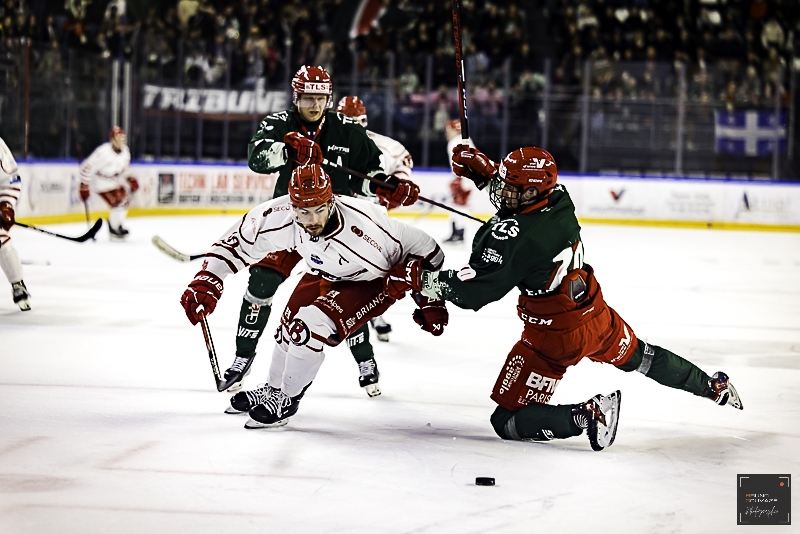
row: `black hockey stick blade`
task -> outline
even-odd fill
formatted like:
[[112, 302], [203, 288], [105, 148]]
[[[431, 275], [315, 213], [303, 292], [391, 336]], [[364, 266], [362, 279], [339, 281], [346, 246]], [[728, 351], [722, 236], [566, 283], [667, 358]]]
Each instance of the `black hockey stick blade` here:
[[164, 241], [161, 237], [154, 235], [151, 241], [154, 245], [157, 248], [164, 253], [176, 260], [182, 262], [189, 262], [204, 257], [205, 254], [188, 255], [179, 251]]
[[102, 226], [102, 219], [97, 219], [93, 226], [83, 235], [76, 237], [67, 236], [46, 230], [19, 222], [15, 222], [15, 225], [26, 228], [55, 237], [79, 243], [82, 243], [94, 237]]
[[201, 325], [210, 361], [216, 384], [217, 389], [220, 393], [226, 390], [238, 380], [238, 376], [232, 378], [226, 381], [222, 377], [220, 371], [217, 357], [206, 316], [204, 314], [201, 320]]

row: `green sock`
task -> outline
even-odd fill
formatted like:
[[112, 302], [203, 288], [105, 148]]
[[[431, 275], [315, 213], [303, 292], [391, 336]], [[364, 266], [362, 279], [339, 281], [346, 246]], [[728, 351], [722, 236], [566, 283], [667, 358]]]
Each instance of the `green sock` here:
[[665, 386], [686, 391], [698, 396], [704, 396], [703, 392], [707, 387], [710, 377], [694, 364], [664, 348], [639, 340], [638, 347], [629, 361], [618, 368], [626, 372], [637, 371], [641, 372], [646, 376]]
[[580, 435], [584, 430], [574, 422], [572, 415], [572, 409], [574, 405], [549, 405], [533, 403], [513, 412], [502, 407], [498, 406], [491, 417], [491, 423], [498, 435], [503, 439], [545, 441], [553, 439], [561, 439]]
[[369, 339], [370, 334], [368, 324], [366, 324], [350, 335], [346, 341], [354, 358], [357, 363], [361, 363], [374, 357], [374, 351]]
[[240, 310], [236, 341], [236, 355], [242, 357], [250, 357], [254, 356], [258, 342], [269, 318], [273, 297], [279, 285], [283, 282], [284, 278], [281, 274], [271, 269], [260, 267], [251, 267], [247, 290], [243, 299]]

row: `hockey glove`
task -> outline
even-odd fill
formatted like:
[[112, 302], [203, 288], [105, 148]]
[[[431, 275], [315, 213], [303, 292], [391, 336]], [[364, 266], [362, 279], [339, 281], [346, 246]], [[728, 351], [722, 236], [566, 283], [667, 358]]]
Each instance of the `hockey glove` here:
[[393, 299], [398, 300], [403, 297], [408, 290], [422, 291], [422, 270], [421, 260], [418, 258], [409, 260], [397, 264], [391, 268], [384, 281], [384, 292]]
[[446, 308], [444, 300], [434, 300], [414, 291], [413, 296], [419, 308], [413, 311], [413, 319], [423, 330], [430, 333], [435, 336], [441, 335], [444, 330], [444, 326], [448, 325], [449, 314]]
[[14, 225], [15, 221], [15, 212], [13, 207], [10, 202], [6, 201], [2, 201], [0, 204], [0, 228], [7, 231]]
[[85, 202], [89, 199], [90, 195], [90, 189], [88, 184], [86, 183], [81, 183], [79, 187], [79, 193], [80, 199], [84, 202]]
[[214, 310], [223, 290], [223, 282], [215, 275], [208, 271], [201, 271], [196, 274], [194, 279], [189, 285], [181, 297], [181, 303], [190, 322], [194, 325], [202, 319], [202, 317], [211, 314]]
[[474, 148], [464, 145], [456, 145], [453, 149], [452, 161], [454, 174], [472, 180], [480, 191], [493, 179], [497, 172], [497, 165], [483, 153]]
[[377, 196], [381, 204], [388, 209], [393, 209], [402, 206], [410, 206], [417, 202], [419, 198], [419, 188], [416, 184], [409, 180], [398, 178], [392, 175], [378, 174], [375, 177], [383, 180], [386, 185], [371, 183], [370, 186]]
[[139, 184], [138, 180], [134, 177], [128, 177], [127, 180], [128, 183], [130, 188], [130, 192], [133, 193], [137, 192], [139, 189]]
[[286, 154], [287, 158], [302, 166], [313, 164], [321, 164], [324, 158], [320, 146], [308, 138], [297, 132], [290, 132], [285, 135], [283, 140], [286, 146]]

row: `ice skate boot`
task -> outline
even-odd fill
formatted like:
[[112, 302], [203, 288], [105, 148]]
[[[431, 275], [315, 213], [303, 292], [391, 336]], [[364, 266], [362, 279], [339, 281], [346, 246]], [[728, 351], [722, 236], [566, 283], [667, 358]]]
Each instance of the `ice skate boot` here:
[[23, 281], [19, 281], [12, 284], [12, 288], [13, 300], [15, 304], [17, 304], [22, 311], [29, 311], [31, 308], [29, 301], [30, 295]]
[[593, 450], [600, 451], [612, 445], [614, 441], [617, 429], [621, 399], [621, 392], [618, 390], [605, 396], [598, 394], [587, 401], [572, 408], [572, 416], [576, 425], [587, 430], [588, 437]]
[[275, 389], [271, 386], [267, 384], [262, 384], [257, 389], [249, 391], [241, 391], [232, 396], [230, 400], [230, 406], [226, 408], [225, 413], [230, 414], [242, 414], [246, 413], [254, 407], [267, 401]]
[[464, 242], [464, 229], [457, 229], [455, 223], [452, 223], [452, 232], [451, 236], [444, 240], [444, 242], [449, 243]]
[[129, 234], [129, 231], [121, 226], [114, 228], [109, 222], [108, 224], [110, 236], [112, 240], [116, 240], [121, 241], [126, 239]]
[[382, 316], [380, 316], [373, 319], [370, 319], [370, 323], [376, 333], [378, 340], [384, 342], [389, 342], [389, 334], [391, 333], [392, 329], [391, 325], [384, 320]]
[[230, 393], [235, 393], [241, 390], [243, 381], [246, 376], [250, 374], [250, 369], [255, 357], [255, 353], [249, 356], [242, 356], [236, 355], [232, 364], [224, 373], [224, 378], [226, 382], [235, 378], [236, 380], [226, 391]]
[[363, 362], [358, 362], [360, 376], [359, 377], [359, 383], [360, 387], [364, 388], [369, 397], [375, 397], [381, 395], [381, 391], [378, 383], [380, 374], [377, 367], [377, 363], [373, 357]]
[[727, 374], [718, 370], [709, 380], [708, 385], [704, 392], [704, 396], [712, 400], [720, 405], [729, 405], [739, 410], [743, 410], [743, 405], [739, 396], [736, 390], [730, 382]]
[[308, 387], [307, 385], [301, 393], [294, 397], [290, 397], [284, 394], [282, 390], [273, 388], [269, 397], [266, 401], [256, 406], [249, 411], [250, 418], [245, 425], [246, 429], [274, 428], [286, 425], [289, 418], [297, 412], [300, 401]]

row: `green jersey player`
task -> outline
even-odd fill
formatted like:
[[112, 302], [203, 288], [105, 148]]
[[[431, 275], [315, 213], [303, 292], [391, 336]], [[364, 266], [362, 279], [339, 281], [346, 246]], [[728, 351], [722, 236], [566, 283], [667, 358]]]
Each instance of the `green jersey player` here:
[[475, 310], [500, 299], [516, 287], [520, 293], [516, 313], [525, 325], [520, 340], [514, 345], [496, 382], [491, 397], [498, 405], [490, 420], [496, 432], [502, 439], [543, 441], [580, 435], [586, 428], [593, 450], [601, 450], [614, 442], [621, 398], [620, 392], [595, 396], [585, 402], [569, 405], [549, 405], [549, 401], [568, 368], [584, 358], [611, 364], [626, 372], [638, 371], [659, 383], [742, 409], [741, 400], [724, 372], [710, 376], [685, 359], [665, 349], [638, 339], [630, 326], [605, 302], [591, 265], [584, 263], [583, 245], [574, 206], [565, 186], [557, 183], [557, 168], [553, 157], [546, 151], [533, 146], [512, 151], [499, 166], [475, 148], [460, 144], [453, 149], [453, 167], [455, 174], [473, 180], [480, 190], [489, 185], [490, 199], [498, 211], [475, 235], [469, 265], [457, 271], [428, 272], [415, 259], [394, 267], [385, 280], [386, 292], [395, 299], [410, 288], [430, 298], [447, 300], [462, 308]]
[[[257, 173], [279, 173], [273, 197], [286, 196], [292, 171], [299, 166], [322, 163], [324, 159], [382, 180], [387, 183], [387, 187], [381, 187], [336, 168], [328, 168], [334, 194], [351, 196], [358, 194], [380, 197], [388, 206], [411, 205], [418, 199], [419, 188], [410, 181], [386, 175], [381, 167], [379, 150], [356, 121], [330, 110], [333, 103], [332, 79], [324, 68], [316, 66], [302, 66], [292, 78], [293, 108], [264, 117], [248, 146], [248, 166]], [[250, 277], [240, 310], [236, 342], [236, 358], [225, 374], [226, 381], [238, 375], [243, 380], [253, 362], [258, 341], [267, 323], [274, 295], [278, 287], [289, 275], [301, 257], [294, 251], [280, 251], [271, 254], [250, 268]], [[370, 396], [379, 395], [378, 372], [369, 338], [369, 330], [366, 325], [347, 340], [360, 370], [359, 382]], [[229, 391], [236, 391], [242, 387], [240, 379]]]

